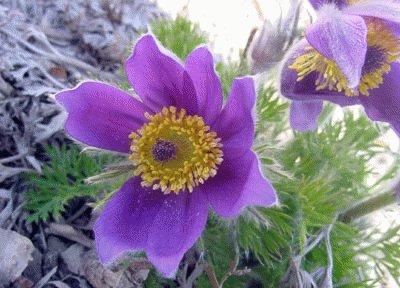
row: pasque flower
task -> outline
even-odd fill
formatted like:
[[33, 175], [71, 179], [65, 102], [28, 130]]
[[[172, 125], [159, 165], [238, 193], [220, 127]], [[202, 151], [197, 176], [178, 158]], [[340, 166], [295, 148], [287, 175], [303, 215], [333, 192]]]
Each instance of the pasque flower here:
[[299, 41], [289, 53], [284, 63], [281, 75], [281, 91], [283, 95], [293, 100], [291, 107], [291, 124], [294, 129], [301, 131], [314, 130], [317, 126], [316, 121], [322, 109], [322, 101], [326, 100], [344, 106], [359, 104], [363, 106], [370, 119], [390, 123], [397, 133], [400, 134], [400, 65], [398, 61], [400, 56], [399, 26], [400, 20], [400, 1], [396, 0], [309, 0], [317, 12], [317, 20], [305, 32], [305, 39]]
[[298, 23], [301, 4], [301, 0], [291, 0], [290, 4], [292, 8], [286, 15], [281, 15], [278, 20], [273, 23], [266, 19], [260, 29], [258, 35], [252, 42], [249, 49], [249, 60], [252, 74], [267, 71], [276, 66], [282, 59], [289, 48], [297, 37]]
[[96, 244], [100, 260], [105, 264], [111, 263], [125, 251], [144, 250], [148, 258], [164, 276], [173, 276], [185, 252], [196, 242], [205, 226], [210, 205], [220, 216], [229, 217], [237, 215], [243, 207], [250, 205], [271, 206], [277, 201], [274, 189], [261, 173], [259, 160], [251, 149], [254, 135], [254, 108], [256, 96], [252, 77], [238, 78], [233, 81], [231, 92], [224, 107], [221, 84], [215, 70], [212, 56], [206, 47], [200, 47], [191, 52], [183, 64], [161, 46], [152, 35], [148, 34], [139, 39], [125, 66], [127, 76], [141, 102], [127, 93], [104, 83], [88, 81], [82, 83], [73, 89], [60, 92], [56, 96], [57, 101], [63, 105], [69, 114], [64, 128], [74, 138], [88, 145], [119, 152], [126, 153], [136, 166], [132, 176], [108, 202], [94, 226]]

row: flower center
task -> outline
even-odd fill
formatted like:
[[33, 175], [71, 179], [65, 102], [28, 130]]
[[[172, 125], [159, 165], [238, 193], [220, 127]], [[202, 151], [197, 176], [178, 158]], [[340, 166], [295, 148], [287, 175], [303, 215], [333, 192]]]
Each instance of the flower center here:
[[186, 115], [186, 111], [182, 108], [179, 112], [174, 106], [168, 107], [163, 107], [162, 112], [152, 115], [146, 113], [145, 115], [149, 122], [144, 124], [141, 128], [129, 135], [132, 140], [130, 148], [131, 152], [130, 159], [136, 164], [135, 176], [141, 176], [142, 180], [141, 184], [145, 187], [152, 187], [154, 190], [159, 189], [165, 194], [172, 192], [177, 194], [187, 189], [192, 192], [193, 188], [203, 183], [207, 179], [216, 175], [218, 166], [223, 160], [223, 153], [221, 149], [222, 145], [216, 133], [209, 131], [210, 127], [206, 126], [202, 117], [195, 115]]
[[383, 47], [375, 46], [368, 46], [367, 49], [365, 60], [364, 64], [362, 68], [362, 75], [364, 75], [372, 73], [381, 67], [385, 64], [386, 57], [385, 56], [385, 51], [381, 48]]
[[158, 162], [167, 162], [175, 158], [176, 156], [177, 145], [174, 143], [167, 141], [159, 139], [155, 139], [157, 140], [152, 148], [153, 159]]
[[400, 58], [400, 41], [383, 22], [369, 20], [367, 23], [368, 27], [367, 40], [367, 51], [359, 86], [355, 89], [351, 89], [345, 76], [335, 62], [325, 57], [319, 53], [312, 47], [306, 47], [306, 53], [298, 57], [289, 68], [297, 71], [298, 75], [297, 81], [300, 81], [313, 72], [317, 72], [317, 78], [315, 82], [316, 90], [327, 89], [331, 91], [336, 91], [340, 92], [344, 91], [346, 96], [358, 96], [360, 95], [369, 96], [369, 90], [379, 87], [383, 80], [383, 75], [390, 71], [390, 64]]

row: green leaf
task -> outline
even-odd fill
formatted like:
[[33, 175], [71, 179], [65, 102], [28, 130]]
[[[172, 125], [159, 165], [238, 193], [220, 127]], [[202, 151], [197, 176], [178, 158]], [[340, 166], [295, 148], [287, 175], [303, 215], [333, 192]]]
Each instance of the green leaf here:
[[109, 187], [98, 185], [88, 185], [82, 182], [84, 179], [97, 173], [103, 168], [103, 165], [111, 160], [111, 156], [100, 156], [92, 158], [85, 154], [80, 152], [80, 149], [75, 145], [70, 146], [68, 150], [66, 145], [62, 145], [60, 149], [56, 147], [46, 146], [45, 152], [49, 158], [49, 162], [44, 166], [42, 175], [38, 175], [33, 173], [24, 175], [28, 189], [25, 195], [26, 203], [24, 208], [30, 211], [28, 222], [36, 222], [40, 220], [46, 220], [51, 216], [57, 218], [64, 211], [70, 200], [76, 197], [88, 196], [94, 199], [99, 192], [104, 190]]
[[159, 41], [167, 48], [184, 61], [191, 51], [201, 44], [208, 43], [208, 37], [205, 33], [201, 31], [198, 25], [193, 23], [185, 18], [179, 16], [174, 20], [167, 20], [155, 22], [152, 25], [152, 31]]

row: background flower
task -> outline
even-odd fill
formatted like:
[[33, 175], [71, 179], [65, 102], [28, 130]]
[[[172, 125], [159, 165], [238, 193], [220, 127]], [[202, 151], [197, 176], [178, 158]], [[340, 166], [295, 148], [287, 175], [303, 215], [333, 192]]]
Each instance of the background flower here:
[[281, 91], [283, 95], [293, 100], [291, 110], [291, 124], [294, 129], [301, 131], [313, 130], [317, 128], [316, 120], [322, 109], [322, 101], [326, 100], [343, 106], [361, 104], [371, 119], [390, 123], [398, 134], [400, 130], [399, 86], [398, 81], [400, 67], [397, 61], [400, 55], [400, 42], [398, 36], [400, 6], [399, 2], [374, 0], [362, 1], [353, 0], [345, 1], [320, 1], [309, 1], [317, 10], [318, 20], [306, 30], [305, 37], [289, 52], [281, 73]]

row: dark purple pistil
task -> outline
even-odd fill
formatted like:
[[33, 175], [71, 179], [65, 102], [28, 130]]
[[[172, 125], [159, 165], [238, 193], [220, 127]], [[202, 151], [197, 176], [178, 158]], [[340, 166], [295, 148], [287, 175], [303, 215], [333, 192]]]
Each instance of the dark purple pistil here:
[[158, 162], [167, 162], [171, 160], [176, 158], [177, 145], [171, 142], [160, 139], [157, 139], [155, 144], [153, 145], [152, 149], [153, 159]]
[[385, 52], [381, 47], [375, 46], [368, 46], [364, 64], [364, 65], [362, 69], [362, 75], [368, 74], [373, 72], [380, 68], [385, 62]]
[[[342, 3], [345, 1], [339, 0], [329, 0], [326, 2], [331, 3], [332, 3], [336, 5], [337, 7], [342, 8], [348, 5], [347, 3]], [[322, 0], [321, 2], [323, 2]]]

